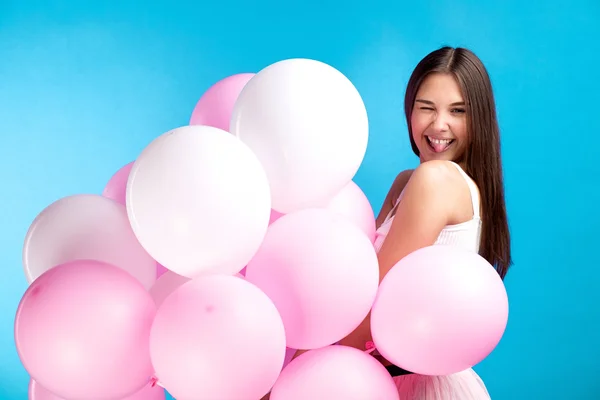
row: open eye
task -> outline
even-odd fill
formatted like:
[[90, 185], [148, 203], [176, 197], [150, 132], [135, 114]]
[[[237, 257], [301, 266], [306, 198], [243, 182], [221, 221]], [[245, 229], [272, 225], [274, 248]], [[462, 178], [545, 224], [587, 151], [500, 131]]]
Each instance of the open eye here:
[[466, 112], [467, 111], [463, 108], [455, 108], [451, 109], [451, 112], [457, 114], [461, 114]]

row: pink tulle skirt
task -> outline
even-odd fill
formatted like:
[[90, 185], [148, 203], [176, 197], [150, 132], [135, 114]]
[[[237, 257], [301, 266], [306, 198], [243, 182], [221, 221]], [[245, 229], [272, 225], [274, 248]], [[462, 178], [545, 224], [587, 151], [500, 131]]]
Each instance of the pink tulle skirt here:
[[398, 376], [393, 378], [397, 386], [400, 397], [400, 400], [487, 400], [491, 399], [484, 383], [474, 370], [468, 369], [457, 373], [446, 376], [428, 376], [413, 374]]

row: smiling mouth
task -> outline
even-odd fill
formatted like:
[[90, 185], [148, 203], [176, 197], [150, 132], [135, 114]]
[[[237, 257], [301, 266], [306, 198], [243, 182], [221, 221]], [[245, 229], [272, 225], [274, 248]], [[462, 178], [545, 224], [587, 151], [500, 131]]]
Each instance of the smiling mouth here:
[[437, 153], [441, 153], [445, 151], [453, 144], [455, 140], [453, 139], [437, 139], [426, 136], [427, 141], [430, 149], [434, 152]]

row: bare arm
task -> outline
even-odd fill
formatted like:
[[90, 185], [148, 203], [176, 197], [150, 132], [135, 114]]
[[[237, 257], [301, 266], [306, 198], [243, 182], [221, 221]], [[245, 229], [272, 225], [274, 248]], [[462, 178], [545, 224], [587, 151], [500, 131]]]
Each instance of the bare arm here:
[[[443, 228], [453, 218], [452, 214], [459, 197], [458, 193], [463, 187], [456, 188], [456, 168], [443, 161], [434, 161], [421, 164], [415, 171], [406, 185], [402, 201], [399, 205], [389, 232], [378, 254], [381, 281], [392, 267], [403, 258], [414, 251], [427, 246], [433, 245]], [[356, 330], [342, 340], [341, 344], [363, 349], [366, 342], [371, 340], [370, 323], [370, 313]]]
[[443, 228], [453, 220], [457, 204], [461, 198], [460, 193], [464, 185], [456, 185], [458, 173], [455, 167], [444, 161], [433, 161], [421, 164], [416, 170], [406, 186], [403, 199], [398, 208], [390, 230], [378, 254], [381, 281], [384, 277], [395, 264], [409, 254], [421, 248], [434, 244]]
[[[378, 255], [381, 280], [396, 263], [411, 252], [434, 243], [443, 228], [447, 224], [449, 212], [452, 208], [454, 197], [447, 192], [455, 190], [455, 181], [456, 169], [444, 162], [435, 162], [423, 163], [415, 171], [407, 170], [400, 173], [396, 178], [385, 199], [377, 220], [377, 227], [381, 224], [393, 207], [400, 193], [405, 189], [404, 197], [396, 212], [396, 216], [385, 241]], [[363, 349], [366, 342], [371, 339], [370, 326], [370, 314], [350, 335], [340, 341], [340, 344]], [[300, 356], [309, 350], [298, 350], [293, 358]], [[268, 394], [260, 400], [269, 400]]]
[[[408, 182], [414, 170], [406, 170], [401, 172], [397, 175], [388, 192], [385, 198], [380, 211], [376, 220], [376, 227], [379, 228], [389, 213], [393, 208], [395, 204], [398, 197]], [[298, 350], [292, 358], [293, 359], [310, 350]], [[269, 400], [264, 398], [260, 400]]]

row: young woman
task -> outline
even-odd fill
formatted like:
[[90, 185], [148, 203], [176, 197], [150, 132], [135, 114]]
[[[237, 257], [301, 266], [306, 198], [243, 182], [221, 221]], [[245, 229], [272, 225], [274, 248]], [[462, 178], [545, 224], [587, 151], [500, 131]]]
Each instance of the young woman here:
[[[483, 64], [477, 56], [467, 49], [444, 47], [431, 53], [421, 60], [410, 77], [405, 96], [405, 111], [411, 145], [414, 152], [420, 159], [420, 165], [414, 170], [402, 171], [392, 184], [377, 220], [378, 236], [375, 245], [378, 251], [381, 280], [400, 259], [417, 249], [436, 244], [453, 244], [478, 253], [493, 265], [503, 279], [511, 263], [510, 240], [505, 206], [499, 134], [491, 82]], [[405, 371], [381, 359], [393, 376], [402, 400], [476, 400], [489, 399], [485, 385], [472, 369], [447, 376], [424, 376]], [[368, 316], [363, 323], [339, 344], [365, 349], [365, 343], [371, 340]]]

